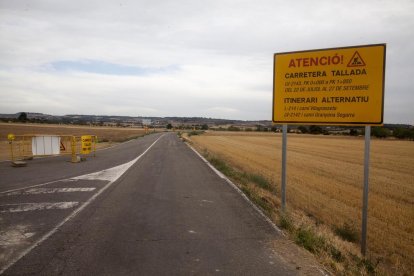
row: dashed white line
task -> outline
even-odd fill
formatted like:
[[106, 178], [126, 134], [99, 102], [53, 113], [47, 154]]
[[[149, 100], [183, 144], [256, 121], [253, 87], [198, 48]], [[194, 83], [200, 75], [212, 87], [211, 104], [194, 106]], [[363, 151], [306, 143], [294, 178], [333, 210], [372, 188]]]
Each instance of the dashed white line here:
[[23, 190], [25, 189], [37, 187], [44, 186], [55, 183], [65, 181], [75, 181], [77, 180], [65, 179], [58, 179], [60, 180], [56, 180], [39, 184], [29, 186], [20, 188], [13, 189], [0, 192], [0, 194], [6, 194], [11, 192]]
[[1, 196], [5, 196], [24, 195], [30, 195], [43, 194], [60, 193], [81, 192], [90, 192], [95, 190], [97, 188], [32, 188], [27, 190], [10, 192], [5, 194], [0, 195]]
[[79, 204], [79, 202], [42, 202], [40, 203], [28, 203], [12, 204], [0, 205], [0, 213], [12, 213], [19, 212], [34, 211], [43, 210], [64, 209], [73, 208]]

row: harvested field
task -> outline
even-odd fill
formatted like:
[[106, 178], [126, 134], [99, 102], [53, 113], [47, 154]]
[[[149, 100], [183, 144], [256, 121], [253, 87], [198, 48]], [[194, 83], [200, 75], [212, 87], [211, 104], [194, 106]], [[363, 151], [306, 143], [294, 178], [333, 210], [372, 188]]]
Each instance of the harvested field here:
[[[317, 221], [334, 229], [346, 223], [355, 227], [360, 232], [362, 199], [364, 142], [363, 137], [320, 136], [288, 134], [287, 199], [288, 207], [301, 210]], [[370, 184], [368, 219], [368, 255], [380, 260], [383, 266], [397, 274], [412, 274], [414, 261], [414, 145], [413, 141], [384, 140], [372, 139], [371, 146]], [[272, 133], [208, 132], [202, 135], [189, 137], [199, 150], [206, 150], [224, 160], [234, 167], [250, 173], [259, 173], [272, 181], [278, 196], [281, 170], [281, 135]]]
[[7, 139], [7, 136], [10, 132], [16, 135], [35, 134], [62, 135], [72, 135], [76, 136], [87, 135], [96, 135], [101, 142], [97, 144], [97, 148], [104, 148], [114, 144], [128, 140], [145, 134], [145, 130], [137, 128], [102, 127], [79, 126], [65, 125], [28, 124], [0, 123], [0, 160], [5, 160], [10, 159], [9, 152], [9, 147]]

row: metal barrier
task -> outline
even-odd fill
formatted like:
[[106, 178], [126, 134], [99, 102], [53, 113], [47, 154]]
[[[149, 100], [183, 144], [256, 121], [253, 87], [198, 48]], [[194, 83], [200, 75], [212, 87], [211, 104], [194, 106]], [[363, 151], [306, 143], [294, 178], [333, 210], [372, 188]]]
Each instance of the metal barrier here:
[[23, 135], [8, 134], [8, 139], [10, 147], [10, 153], [12, 165], [25, 165], [24, 160], [29, 160], [36, 156], [48, 156], [71, 155], [71, 162], [76, 163], [81, 161], [81, 155], [88, 155], [92, 153], [95, 157], [96, 150], [97, 136], [93, 135], [74, 136], [66, 135], [34, 135], [29, 134]]

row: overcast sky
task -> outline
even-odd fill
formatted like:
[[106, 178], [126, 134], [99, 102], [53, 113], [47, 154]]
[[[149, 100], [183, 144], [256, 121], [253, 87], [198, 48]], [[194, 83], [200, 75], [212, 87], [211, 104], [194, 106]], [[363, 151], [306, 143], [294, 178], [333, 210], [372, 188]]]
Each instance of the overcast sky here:
[[103, 0], [71, 1], [0, 0], [0, 113], [39, 112], [56, 115], [79, 114], [145, 116], [195, 116], [250, 120], [272, 120], [273, 53], [279, 52], [381, 43], [387, 43], [387, 54], [384, 123], [414, 123], [414, 87], [412, 79], [414, 75], [414, 0], [375, 1], [371, 0], [345, 1], [322, 0], [302, 1], [273, 0], [267, 1], [188, 0], [108, 1]]

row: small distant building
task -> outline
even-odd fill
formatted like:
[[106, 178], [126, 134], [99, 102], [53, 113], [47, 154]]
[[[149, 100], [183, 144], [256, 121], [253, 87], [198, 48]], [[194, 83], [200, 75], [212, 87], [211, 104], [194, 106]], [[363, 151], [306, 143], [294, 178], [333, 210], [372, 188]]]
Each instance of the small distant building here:
[[150, 119], [142, 119], [142, 123], [143, 125], [147, 125], [147, 126], [152, 124], [152, 120]]

